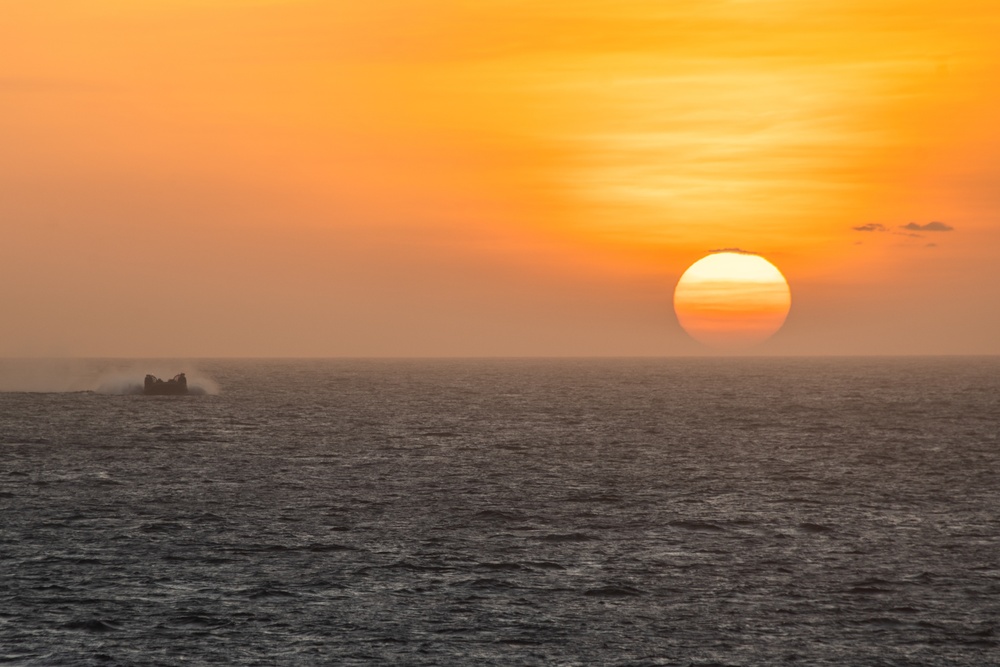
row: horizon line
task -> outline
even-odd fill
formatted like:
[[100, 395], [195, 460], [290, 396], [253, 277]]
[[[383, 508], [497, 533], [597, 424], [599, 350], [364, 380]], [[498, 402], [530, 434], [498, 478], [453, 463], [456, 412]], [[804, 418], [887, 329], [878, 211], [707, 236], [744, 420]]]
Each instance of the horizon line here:
[[656, 355], [331, 355], [325, 356], [315, 355], [205, 356], [177, 355], [165, 356], [0, 356], [0, 361], [203, 361], [285, 360], [289, 361], [332, 360], [550, 360], [654, 360], [679, 359], [752, 359], [819, 358], [965, 358], [1000, 357], [1000, 352], [955, 353], [951, 352], [919, 353], [783, 353], [777, 354], [755, 353], [720, 353]]

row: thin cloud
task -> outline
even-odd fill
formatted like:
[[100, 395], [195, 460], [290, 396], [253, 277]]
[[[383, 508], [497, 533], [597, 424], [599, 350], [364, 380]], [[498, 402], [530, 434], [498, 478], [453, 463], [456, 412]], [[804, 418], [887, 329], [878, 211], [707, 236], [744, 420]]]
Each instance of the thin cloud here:
[[883, 232], [888, 231], [885, 226], [879, 223], [868, 223], [863, 225], [852, 227], [853, 231], [866, 232]]
[[912, 231], [935, 232], [946, 232], [953, 231], [955, 228], [942, 222], [933, 221], [923, 225], [913, 222], [900, 226], [900, 228]]
[[708, 252], [713, 253], [735, 253], [749, 255], [759, 255], [759, 253], [752, 251], [742, 249], [737, 247], [731, 248], [712, 249]]

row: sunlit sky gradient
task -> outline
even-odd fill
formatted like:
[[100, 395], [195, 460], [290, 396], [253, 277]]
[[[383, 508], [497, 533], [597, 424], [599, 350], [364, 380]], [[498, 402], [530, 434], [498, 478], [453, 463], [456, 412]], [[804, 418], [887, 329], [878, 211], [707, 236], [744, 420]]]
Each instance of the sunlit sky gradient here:
[[706, 353], [679, 328], [670, 301], [683, 269], [713, 250], [734, 247], [761, 253], [781, 269], [792, 286], [794, 305], [783, 330], [756, 350], [765, 354], [1000, 353], [1000, 42], [1000, 4], [990, 0], [937, 3], [896, 0], [587, 0], [540, 2], [505, 0], [238, 1], [234, 0], [0, 0], [0, 356], [664, 355]]

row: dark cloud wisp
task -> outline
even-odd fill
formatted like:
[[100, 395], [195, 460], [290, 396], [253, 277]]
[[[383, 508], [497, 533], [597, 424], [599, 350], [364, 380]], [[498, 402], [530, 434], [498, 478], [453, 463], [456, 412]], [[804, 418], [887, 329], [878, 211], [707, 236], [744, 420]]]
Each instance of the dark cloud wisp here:
[[953, 231], [954, 227], [939, 221], [933, 221], [923, 225], [913, 222], [901, 226], [902, 229], [920, 232], [946, 232]]
[[954, 227], [945, 223], [937, 221], [933, 221], [925, 224], [920, 224], [915, 222], [911, 222], [905, 225], [901, 225], [891, 229], [885, 225], [880, 223], [868, 223], [861, 225], [852, 227], [851, 229], [858, 232], [891, 232], [897, 234], [920, 238], [923, 232], [949, 232], [954, 230]]

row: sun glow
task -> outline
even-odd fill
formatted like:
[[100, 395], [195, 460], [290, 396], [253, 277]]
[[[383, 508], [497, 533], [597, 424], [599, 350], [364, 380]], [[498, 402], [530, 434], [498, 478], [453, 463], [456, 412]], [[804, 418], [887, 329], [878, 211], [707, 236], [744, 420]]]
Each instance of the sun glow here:
[[681, 326], [696, 340], [710, 346], [725, 349], [746, 348], [766, 340], [781, 328], [789, 311], [791, 302], [789, 286], [780, 271], [763, 257], [741, 252], [721, 252], [707, 256], [696, 262], [681, 276], [674, 293], [674, 308]]
[[[782, 330], [780, 354], [997, 353], [1000, 342], [1000, 176], [1000, 41], [1000, 3], [995, 0], [670, 0], [371, 0], [46, 0], [2, 3], [0, 26], [0, 231], [0, 357], [427, 356], [654, 356], [684, 353], [694, 345], [682, 330], [662, 320], [680, 272], [714, 248], [765, 250], [795, 284], [795, 326]], [[785, 283], [693, 273], [679, 287], [676, 316], [694, 338], [725, 347], [746, 345], [781, 328], [788, 301]], [[177, 312], [199, 325], [175, 335]], [[180, 258], [196, 270], [164, 271]]]

